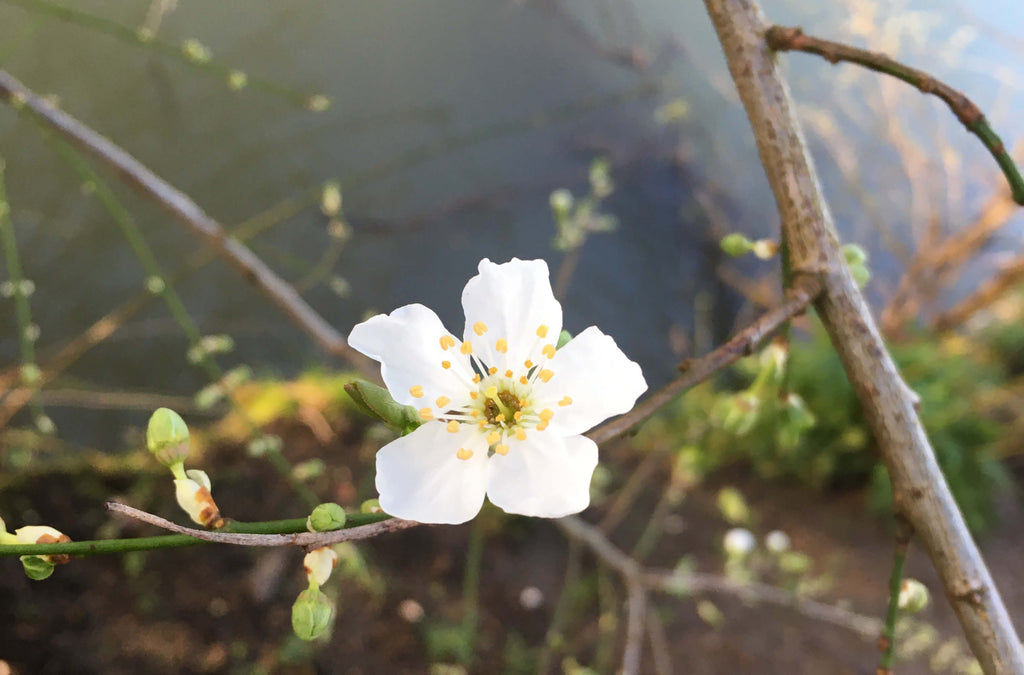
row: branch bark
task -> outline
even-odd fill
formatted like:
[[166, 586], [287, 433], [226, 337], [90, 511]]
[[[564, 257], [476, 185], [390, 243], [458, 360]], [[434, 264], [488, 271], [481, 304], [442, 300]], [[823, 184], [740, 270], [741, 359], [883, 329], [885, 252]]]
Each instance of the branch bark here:
[[762, 162], [775, 196], [782, 226], [782, 234], [789, 247], [793, 271], [819, 275], [825, 287], [815, 304], [861, 403], [891, 477], [895, 508], [913, 527], [936, 568], [974, 654], [987, 674], [1024, 674], [1024, 651], [997, 589], [948, 488], [914, 408], [914, 396], [900, 376], [842, 256], [832, 218], [825, 201], [784, 80], [764, 36], [769, 25], [752, 0], [704, 0], [752, 126]]

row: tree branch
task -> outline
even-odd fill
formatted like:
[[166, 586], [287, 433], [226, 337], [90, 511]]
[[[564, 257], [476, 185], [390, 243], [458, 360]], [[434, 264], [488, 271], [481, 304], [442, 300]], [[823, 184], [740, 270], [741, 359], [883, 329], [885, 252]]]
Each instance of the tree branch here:
[[34, 119], [113, 170], [120, 180], [157, 204], [190, 229], [194, 234], [207, 242], [216, 253], [230, 264], [248, 281], [256, 286], [300, 328], [308, 334], [329, 354], [349, 361], [364, 370], [371, 372], [366, 358], [349, 347], [344, 337], [324, 319], [286, 282], [249, 249], [227, 234], [219, 223], [204, 212], [195, 202], [162, 179], [120, 147], [38, 96], [5, 71], [0, 70], [0, 98], [16, 109], [28, 111]]
[[894, 507], [913, 527], [936, 568], [975, 656], [987, 674], [1024, 674], [1024, 652], [997, 589], [948, 488], [914, 408], [912, 393], [902, 380], [844, 260], [828, 207], [824, 198], [791, 101], [788, 87], [777, 67], [774, 54], [763, 37], [769, 27], [758, 7], [750, 0], [705, 0], [739, 93], [751, 122], [762, 162], [772, 187], [794, 270], [820, 273], [825, 288], [815, 304], [859, 399], [889, 473], [893, 488]]
[[995, 159], [1010, 185], [1014, 202], [1024, 206], [1024, 180], [1000, 138], [991, 127], [979, 107], [964, 94], [925, 72], [908, 66], [880, 53], [872, 52], [840, 43], [805, 35], [800, 27], [771, 26], [764, 35], [770, 49], [777, 51], [800, 51], [818, 55], [833, 64], [843, 61], [857, 64], [871, 70], [892, 76], [913, 86], [923, 93], [933, 95], [944, 101], [967, 130], [977, 136]]

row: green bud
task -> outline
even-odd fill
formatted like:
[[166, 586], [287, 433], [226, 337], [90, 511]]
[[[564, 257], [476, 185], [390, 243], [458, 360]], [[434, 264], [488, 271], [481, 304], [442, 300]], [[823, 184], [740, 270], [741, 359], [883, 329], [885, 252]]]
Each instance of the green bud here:
[[372, 417], [381, 421], [404, 434], [410, 433], [422, 423], [417, 411], [410, 406], [401, 405], [394, 400], [387, 389], [362, 380], [354, 380], [345, 385], [345, 390], [360, 410]]
[[168, 467], [183, 462], [189, 452], [189, 430], [183, 419], [174, 411], [168, 408], [163, 407], [156, 410], [150, 418], [147, 429], [147, 447], [160, 463]]
[[379, 499], [370, 499], [363, 502], [360, 507], [360, 512], [364, 514], [377, 513], [383, 512], [380, 506]]
[[29, 555], [20, 557], [26, 576], [33, 580], [43, 580], [52, 575], [55, 565], [39, 556]]
[[927, 607], [930, 601], [929, 592], [926, 586], [920, 582], [914, 579], [903, 579], [898, 598], [898, 604], [900, 609], [907, 613], [916, 613]]
[[316, 94], [309, 97], [306, 102], [306, 108], [313, 112], [322, 112], [327, 110], [331, 106], [331, 101], [328, 97], [321, 94]]
[[193, 39], [186, 39], [181, 46], [181, 51], [185, 58], [190, 61], [197, 64], [204, 64], [209, 62], [212, 58], [212, 54], [208, 47], [207, 47], [197, 40]]
[[337, 216], [341, 209], [342, 203], [342, 195], [340, 185], [336, 182], [331, 181], [324, 184], [321, 193], [321, 198], [320, 207], [323, 214], [330, 217]]
[[323, 532], [341, 529], [346, 524], [346, 514], [343, 508], [339, 505], [335, 503], [322, 503], [313, 509], [312, 513], [307, 518], [307, 529], [312, 532]]
[[727, 254], [733, 257], [739, 257], [751, 251], [754, 245], [744, 235], [737, 233], [732, 233], [723, 237], [720, 243], [721, 249]]
[[572, 334], [567, 331], [563, 329], [560, 334], [556, 345], [556, 349], [560, 349], [568, 343], [573, 338]]
[[574, 201], [572, 193], [565, 189], [559, 189], [552, 192], [549, 198], [550, 205], [554, 214], [557, 219], [561, 219], [567, 217], [573, 205]]
[[722, 515], [729, 523], [739, 525], [746, 524], [751, 521], [751, 512], [741, 492], [735, 488], [731, 487], [725, 487], [720, 490], [717, 497], [718, 507]]
[[842, 251], [846, 260], [849, 265], [866, 265], [868, 258], [868, 254], [864, 248], [856, 244], [846, 244], [842, 246]]
[[329, 599], [317, 588], [311, 587], [300, 593], [292, 608], [292, 622], [293, 630], [300, 639], [310, 641], [322, 635], [329, 628], [332, 611]]
[[863, 288], [871, 278], [871, 274], [867, 267], [861, 264], [855, 264], [850, 266], [850, 270], [855, 282], [859, 288]]
[[228, 84], [229, 88], [235, 91], [239, 91], [247, 86], [248, 80], [247, 74], [245, 72], [237, 70], [232, 70], [228, 76]]

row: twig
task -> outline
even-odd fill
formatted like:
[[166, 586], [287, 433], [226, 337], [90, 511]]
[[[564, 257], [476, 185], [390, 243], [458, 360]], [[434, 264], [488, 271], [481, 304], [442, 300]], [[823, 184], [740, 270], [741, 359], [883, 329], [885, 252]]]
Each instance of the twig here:
[[652, 605], [648, 605], [646, 625], [649, 643], [653, 658], [653, 668], [655, 675], [671, 675], [674, 671], [666, 635], [659, 616]]
[[805, 35], [800, 27], [771, 26], [765, 33], [765, 38], [770, 48], [776, 51], [800, 51], [821, 56], [833, 64], [844, 60], [896, 78], [913, 86], [925, 94], [931, 94], [944, 101], [961, 123], [972, 133], [977, 136], [995, 159], [1010, 185], [1014, 201], [1020, 205], [1024, 205], [1024, 180], [1000, 138], [991, 127], [978, 106], [961, 92], [938, 80], [926, 72], [907, 66], [883, 54], [869, 51], [843, 44]]
[[793, 285], [787, 292], [787, 299], [778, 307], [767, 312], [724, 344], [700, 358], [687, 364], [683, 374], [633, 408], [630, 412], [595, 428], [586, 435], [599, 445], [625, 433], [653, 414], [683, 391], [705, 380], [713, 374], [743, 357], [751, 354], [756, 346], [781, 325], [804, 310], [815, 298], [821, 290], [821, 282], [814, 277], [801, 275], [796, 278]]
[[904, 566], [906, 559], [909, 543], [913, 533], [912, 527], [901, 517], [897, 516], [897, 530], [895, 540], [892, 574], [890, 579], [889, 600], [885, 623], [879, 641], [879, 646], [881, 653], [877, 675], [892, 675], [895, 652], [895, 644], [896, 622], [899, 611], [899, 599], [902, 583]]
[[0, 99], [19, 109], [28, 110], [41, 122], [67, 140], [113, 170], [120, 179], [156, 203], [188, 227], [196, 235], [203, 239], [247, 280], [254, 284], [299, 327], [306, 332], [327, 352], [364, 368], [369, 368], [367, 359], [349, 347], [344, 337], [329, 324], [286, 282], [282, 279], [248, 248], [226, 234], [220, 224], [208, 215], [190, 198], [170, 185], [117, 145], [48, 103], [25, 87], [7, 72], [0, 70]]
[[420, 525], [418, 522], [393, 518], [361, 526], [328, 532], [304, 532], [292, 534], [259, 534], [214, 532], [181, 526], [156, 515], [116, 502], [105, 502], [105, 508], [110, 511], [153, 525], [172, 532], [189, 536], [204, 541], [244, 546], [266, 547], [289, 546], [300, 546], [312, 549], [342, 542], [370, 538], [384, 533], [406, 529]]
[[960, 326], [978, 311], [991, 304], [1007, 291], [1015, 287], [1024, 277], [1024, 255], [1018, 255], [1009, 264], [1001, 267], [998, 272], [976, 289], [968, 296], [934, 319], [933, 326], [937, 331], [946, 331]]
[[645, 621], [648, 607], [646, 590], [639, 579], [629, 579], [627, 583], [627, 615], [626, 638], [621, 672], [625, 675], [635, 675], [640, 670], [645, 632]]
[[1024, 674], [1024, 651], [999, 593], [952, 496], [916, 412], [912, 393], [900, 376], [844, 260], [829, 210], [825, 201], [784, 80], [764, 36], [769, 26], [759, 8], [750, 0], [705, 0], [735, 83], [754, 131], [761, 160], [774, 193], [784, 236], [788, 241], [794, 269], [820, 273], [825, 289], [814, 303], [858, 397], [890, 476], [894, 495], [894, 508], [910, 522], [933, 563], [973, 651], [986, 674]]

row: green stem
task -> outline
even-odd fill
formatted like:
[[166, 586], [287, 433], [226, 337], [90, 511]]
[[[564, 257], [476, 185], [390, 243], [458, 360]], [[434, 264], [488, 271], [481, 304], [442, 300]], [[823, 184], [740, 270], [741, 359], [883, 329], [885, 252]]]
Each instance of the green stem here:
[[[82, 556], [187, 547], [212, 543], [186, 535], [164, 535], [152, 537], [83, 541], [55, 544], [26, 544], [6, 546], [0, 546], [0, 557], [30, 555], [64, 554]], [[231, 521], [217, 532], [255, 534], [293, 534], [307, 531], [305, 518], [255, 522], [245, 522]], [[382, 513], [355, 513], [347, 515], [345, 529], [382, 521], [392, 517]]]
[[240, 71], [212, 61], [200, 61], [187, 56], [180, 45], [168, 42], [108, 19], [84, 11], [42, 0], [1, 0], [9, 4], [16, 5], [26, 11], [44, 15], [96, 31], [125, 43], [151, 50], [198, 70], [219, 78], [229, 85], [234, 78], [244, 74], [246, 87], [282, 98], [307, 109], [318, 109], [314, 103], [326, 100], [322, 95], [304, 93], [266, 79], [245, 74]]
[[478, 518], [472, 523], [466, 558], [466, 563], [463, 584], [463, 600], [464, 614], [462, 624], [463, 636], [469, 647], [466, 653], [471, 663], [474, 657], [477, 639], [477, 628], [479, 613], [479, 595], [480, 577], [484, 539], [484, 519]]
[[899, 610], [899, 597], [902, 584], [904, 566], [909, 540], [909, 531], [906, 526], [898, 524], [898, 530], [894, 552], [892, 572], [889, 587], [889, 601], [885, 624], [882, 631], [882, 638], [880, 642], [882, 653], [879, 663], [878, 674], [892, 673], [895, 654], [895, 628]]
[[563, 631], [571, 617], [573, 595], [571, 591], [577, 583], [581, 568], [581, 545], [574, 539], [567, 539], [568, 549], [566, 565], [562, 586], [545, 636], [544, 644], [538, 659], [536, 673], [547, 673], [552, 672], [556, 656], [562, 653], [564, 649], [564, 638]]

